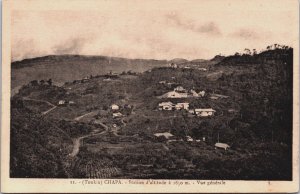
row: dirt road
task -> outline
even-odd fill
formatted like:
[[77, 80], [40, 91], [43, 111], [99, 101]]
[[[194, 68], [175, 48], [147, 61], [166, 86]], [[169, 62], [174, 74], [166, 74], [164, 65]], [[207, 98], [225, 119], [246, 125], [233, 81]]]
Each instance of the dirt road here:
[[73, 119], [76, 121], [79, 121], [80, 120], [86, 116], [93, 115], [91, 114], [95, 114], [99, 111], [94, 111], [87, 113], [83, 115], [79, 116]]
[[43, 112], [40, 114], [45, 115], [57, 108], [57, 106], [53, 104], [48, 101], [43, 100], [39, 100], [26, 97], [23, 97], [23, 100], [33, 101], [38, 102], [42, 102], [47, 104], [53, 107], [51, 107], [51, 108], [46, 111]]
[[109, 127], [102, 123], [99, 124], [105, 129], [105, 130], [99, 133], [94, 133], [83, 136], [76, 138], [72, 139], [73, 141], [73, 148], [72, 153], [69, 154], [70, 157], [75, 157], [79, 152], [80, 147], [81, 143], [81, 142], [84, 138], [98, 136], [98, 135], [102, 135], [108, 132], [109, 131]]

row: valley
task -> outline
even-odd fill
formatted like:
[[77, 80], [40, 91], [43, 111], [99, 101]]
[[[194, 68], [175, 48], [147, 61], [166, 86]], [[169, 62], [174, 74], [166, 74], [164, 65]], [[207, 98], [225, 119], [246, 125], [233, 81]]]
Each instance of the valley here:
[[[121, 67], [106, 66], [100, 68], [73, 57], [54, 63], [52, 57], [48, 65], [29, 65], [18, 71], [12, 71], [12, 87], [23, 85], [11, 98], [12, 125], [11, 130], [11, 177], [48, 178], [110, 178], [155, 179], [270, 180], [290, 180], [292, 176], [291, 170], [292, 144], [292, 108], [293, 48], [278, 48], [273, 50], [267, 50], [255, 55], [245, 55], [222, 57], [217, 57], [211, 60], [202, 60], [186, 61], [178, 58], [172, 62], [147, 60], [150, 65], [131, 64], [123, 67], [124, 60], [110, 63]], [[36, 75], [26, 77], [26, 68], [37, 68]], [[65, 61], [72, 61], [83, 68], [78, 68]], [[56, 73], [48, 70], [53, 63]], [[41, 73], [38, 68], [44, 69], [48, 74]], [[98, 64], [97, 58], [93, 57], [94, 64]], [[21, 68], [14, 64], [16, 69]]]

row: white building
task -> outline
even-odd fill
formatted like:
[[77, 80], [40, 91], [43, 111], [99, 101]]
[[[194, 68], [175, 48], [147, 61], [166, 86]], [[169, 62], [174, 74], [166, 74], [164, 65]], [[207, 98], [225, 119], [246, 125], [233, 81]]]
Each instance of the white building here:
[[196, 112], [192, 109], [188, 111], [189, 113], [194, 114]]
[[176, 86], [178, 87], [174, 88], [174, 91], [179, 92], [186, 92], [186, 88], [185, 90], [182, 86]]
[[124, 116], [121, 114], [123, 113], [118, 112], [117, 113], [113, 113], [113, 118], [116, 118]]
[[181, 93], [174, 91], [170, 91], [172, 92], [169, 92], [164, 95], [163, 96], [163, 97], [170, 98], [187, 98], [188, 96], [188, 94], [186, 93]]
[[215, 149], [220, 148], [224, 149], [225, 150], [226, 150], [231, 147], [227, 144], [223, 143], [216, 143], [215, 145]]
[[187, 137], [187, 141], [190, 142], [194, 141], [192, 137], [188, 136], [185, 137]]
[[192, 89], [193, 90], [190, 90], [191, 93], [193, 97], [199, 97], [199, 95], [196, 91]]
[[210, 108], [205, 108], [207, 109], [195, 109], [195, 113], [197, 116], [204, 117], [213, 116], [216, 111], [214, 109]]
[[205, 95], [205, 91], [200, 91], [198, 94], [202, 97], [206, 96]]
[[189, 103], [178, 103], [175, 105], [175, 109], [177, 110], [186, 109], [184, 110], [189, 110]]
[[218, 94], [211, 94], [211, 97], [210, 98], [215, 100], [221, 98], [221, 99], [224, 98], [224, 99], [229, 98], [229, 96]]
[[58, 105], [63, 105], [67, 102], [65, 100], [59, 100]]
[[164, 136], [166, 139], [170, 139], [169, 138], [174, 136], [174, 135], [168, 132], [163, 132], [165, 133], [156, 133], [153, 135], [157, 137]]
[[159, 84], [166, 84], [167, 83], [164, 79], [163, 81], [159, 81]]
[[177, 64], [173, 63], [172, 62], [169, 66], [173, 68], [177, 68], [178, 67]]
[[161, 102], [163, 103], [159, 103], [159, 104], [158, 107], [159, 105], [159, 110], [172, 110], [174, 106], [175, 105], [171, 102]]
[[111, 107], [112, 110], [119, 110], [119, 106], [115, 104], [112, 104]]

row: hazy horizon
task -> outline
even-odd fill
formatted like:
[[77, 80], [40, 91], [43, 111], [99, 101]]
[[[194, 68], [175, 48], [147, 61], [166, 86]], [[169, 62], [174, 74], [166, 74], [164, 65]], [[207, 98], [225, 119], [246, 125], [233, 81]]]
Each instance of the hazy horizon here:
[[[38, 10], [33, 8], [12, 11], [12, 61], [17, 61], [28, 58], [40, 57], [50, 55], [80, 55], [105, 56], [140, 59], [170, 60], [176, 58], [183, 58], [188, 60], [199, 59], [210, 59], [217, 55], [231, 55], [237, 52], [242, 52], [245, 48], [261, 50], [272, 44], [281, 44], [294, 47], [293, 42], [297, 36], [294, 24], [296, 17], [290, 6], [284, 6], [286, 1], [273, 1], [269, 0], [263, 1], [254, 0], [250, 1], [226, 1], [208, 0], [198, 1], [142, 1], [132, 0], [128, 1], [98, 1], [91, 3], [94, 7], [88, 6], [79, 10], [67, 8]], [[77, 3], [71, 1], [72, 5]]]

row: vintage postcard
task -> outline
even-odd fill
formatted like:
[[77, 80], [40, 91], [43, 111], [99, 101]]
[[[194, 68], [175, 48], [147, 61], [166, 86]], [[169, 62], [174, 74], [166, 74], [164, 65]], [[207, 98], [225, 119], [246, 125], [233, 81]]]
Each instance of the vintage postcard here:
[[298, 1], [294, 0], [143, 0], [62, 0], [58, 1], [42, 0], [3, 0], [2, 49], [1, 156], [1, 191], [7, 193], [182, 193], [298, 192], [299, 176], [299, 84], [299, 29]]

